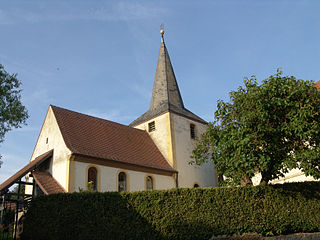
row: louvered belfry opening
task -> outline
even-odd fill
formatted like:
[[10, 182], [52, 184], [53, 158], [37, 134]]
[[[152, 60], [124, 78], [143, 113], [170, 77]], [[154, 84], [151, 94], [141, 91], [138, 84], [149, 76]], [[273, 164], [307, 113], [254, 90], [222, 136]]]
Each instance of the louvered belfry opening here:
[[151, 132], [155, 131], [156, 127], [155, 129], [155, 121], [153, 121], [149, 123], [148, 126], [148, 131]]

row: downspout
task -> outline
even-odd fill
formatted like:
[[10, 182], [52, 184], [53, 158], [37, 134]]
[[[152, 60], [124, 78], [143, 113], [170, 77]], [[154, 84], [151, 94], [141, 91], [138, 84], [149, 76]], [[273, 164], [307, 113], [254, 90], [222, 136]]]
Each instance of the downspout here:
[[175, 175], [176, 188], [180, 187], [179, 186], [178, 181], [178, 172], [176, 172]]

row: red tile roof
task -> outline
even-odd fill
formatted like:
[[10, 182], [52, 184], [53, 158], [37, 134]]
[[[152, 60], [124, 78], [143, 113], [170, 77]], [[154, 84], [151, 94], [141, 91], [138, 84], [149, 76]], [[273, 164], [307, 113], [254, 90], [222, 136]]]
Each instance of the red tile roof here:
[[320, 80], [316, 82], [315, 85], [316, 88], [320, 89]]
[[38, 167], [41, 163], [53, 155], [53, 150], [51, 150], [39, 156], [32, 161], [21, 169], [16, 173], [0, 185], [0, 192], [11, 187], [15, 182], [24, 176], [29, 172], [30, 172]]
[[111, 160], [123, 163], [163, 170], [171, 172], [176, 172], [169, 164], [163, 156], [147, 132], [110, 121], [90, 116], [54, 106], [51, 106], [63, 137], [66, 145], [73, 153], [107, 160]]
[[59, 193], [64, 193], [66, 192], [64, 188], [52, 177], [52, 175], [46, 172], [34, 171], [32, 174], [35, 179], [37, 183], [41, 189], [46, 195], [50, 194]]

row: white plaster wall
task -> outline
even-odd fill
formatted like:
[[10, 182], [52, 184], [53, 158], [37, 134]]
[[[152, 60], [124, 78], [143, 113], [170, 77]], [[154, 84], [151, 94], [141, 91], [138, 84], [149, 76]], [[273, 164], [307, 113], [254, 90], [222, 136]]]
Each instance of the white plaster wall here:
[[190, 137], [190, 124], [194, 124], [196, 128], [196, 136], [200, 137], [202, 133], [207, 129], [207, 125], [196, 122], [189, 119], [173, 113], [170, 113], [171, 121], [173, 121], [174, 134], [175, 138], [175, 150], [177, 165], [177, 169], [179, 173], [178, 179], [179, 183], [179, 187], [193, 187], [196, 182], [201, 187], [212, 187], [217, 186], [217, 178], [213, 163], [211, 162], [206, 163], [200, 166], [195, 165], [191, 165], [188, 163], [192, 160], [190, 156], [191, 156], [192, 152], [196, 145], [196, 141]]
[[[33, 186], [31, 185], [25, 185], [25, 194], [32, 194], [33, 188]], [[26, 182], [32, 182], [33, 181], [32, 178], [28, 177], [26, 177]]]
[[[285, 174], [285, 176], [278, 179], [273, 180], [269, 183], [273, 184], [291, 182], [297, 182], [312, 181], [316, 181], [313, 177], [304, 175], [304, 173], [298, 169], [294, 169]], [[253, 185], [255, 186], [259, 184], [261, 180], [261, 173], [257, 174], [252, 178]]]
[[131, 192], [145, 190], [145, 180], [146, 176], [152, 176], [154, 183], [154, 189], [159, 190], [170, 189], [175, 187], [175, 179], [171, 176], [167, 176], [155, 174], [150, 174], [148, 173], [129, 170], [116, 168], [94, 164], [86, 163], [84, 162], [74, 161], [74, 181], [75, 191], [79, 191], [79, 187], [84, 190], [87, 189], [87, 169], [92, 166], [96, 167], [98, 170], [98, 191], [104, 192], [109, 191], [118, 191], [117, 182], [118, 177], [118, 173], [122, 171], [127, 174], [128, 189], [127, 190]]
[[[169, 120], [169, 113], [165, 113], [153, 119], [136, 126], [135, 127], [135, 128], [147, 131], [158, 148], [167, 161], [172, 165], [172, 163], [170, 163], [170, 157], [171, 159], [170, 152], [170, 147], [168, 142], [168, 138], [170, 135], [169, 129], [168, 128], [170, 127]], [[148, 124], [153, 121], [155, 121], [155, 131], [149, 132], [148, 131]]]
[[271, 181], [271, 183], [275, 184], [277, 183], [294, 182], [314, 181], [316, 180], [313, 177], [309, 176], [308, 177], [302, 172], [298, 169], [294, 169], [285, 174], [285, 177]]
[[251, 178], [252, 182], [254, 186], [259, 185], [261, 180], [261, 173], [256, 173], [254, 177]]
[[[35, 159], [38, 156], [54, 148], [53, 157], [53, 161], [50, 165], [49, 171], [56, 180], [67, 190], [68, 179], [67, 181], [68, 171], [68, 159], [71, 153], [71, 151], [67, 148], [65, 144], [51, 107], [49, 107], [46, 117], [41, 130], [35, 147], [31, 159], [31, 161]], [[48, 143], [45, 142], [48, 137]]]

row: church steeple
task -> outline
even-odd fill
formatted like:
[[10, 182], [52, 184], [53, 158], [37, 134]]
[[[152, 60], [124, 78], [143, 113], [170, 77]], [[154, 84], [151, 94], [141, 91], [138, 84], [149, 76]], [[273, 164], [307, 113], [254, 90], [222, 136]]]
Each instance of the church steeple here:
[[135, 126], [141, 123], [151, 119], [163, 113], [168, 112], [173, 112], [187, 117], [194, 120], [203, 123], [207, 123], [205, 121], [185, 108], [183, 102], [173, 69], [169, 56], [165, 43], [163, 36], [165, 30], [161, 29], [161, 41], [158, 59], [151, 100], [150, 106], [149, 110], [137, 119], [130, 124], [130, 126]]
[[165, 108], [168, 110], [173, 106], [180, 108], [184, 108], [183, 100], [182, 99], [172, 66], [166, 46], [162, 34], [162, 39], [160, 47], [157, 66], [152, 95], [150, 106], [150, 110], [155, 110], [161, 108], [161, 109]]

